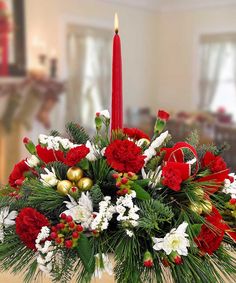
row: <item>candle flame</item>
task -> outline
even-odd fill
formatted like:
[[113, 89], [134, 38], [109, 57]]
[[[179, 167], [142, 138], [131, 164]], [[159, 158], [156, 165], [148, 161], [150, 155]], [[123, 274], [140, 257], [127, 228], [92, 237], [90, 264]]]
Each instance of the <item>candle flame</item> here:
[[117, 34], [118, 33], [119, 25], [119, 21], [117, 13], [115, 13], [114, 21], [114, 25], [115, 33]]

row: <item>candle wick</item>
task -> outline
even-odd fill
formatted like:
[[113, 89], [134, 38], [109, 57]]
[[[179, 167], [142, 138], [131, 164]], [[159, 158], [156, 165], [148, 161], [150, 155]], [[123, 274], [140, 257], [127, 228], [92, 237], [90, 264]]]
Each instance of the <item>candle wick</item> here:
[[115, 34], [118, 34], [118, 28], [115, 29]]

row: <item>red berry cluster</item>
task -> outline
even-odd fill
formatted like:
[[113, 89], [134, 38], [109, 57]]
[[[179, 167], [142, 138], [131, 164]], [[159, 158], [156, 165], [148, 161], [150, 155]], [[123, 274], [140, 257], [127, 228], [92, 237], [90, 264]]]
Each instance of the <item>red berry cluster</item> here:
[[116, 179], [116, 187], [120, 189], [117, 191], [117, 195], [124, 195], [130, 193], [132, 187], [133, 181], [137, 180], [137, 178], [138, 178], [136, 174], [132, 172], [127, 172], [129, 173], [117, 173], [113, 174], [113, 178]]
[[151, 253], [147, 250], [144, 254], [143, 264], [145, 267], [150, 268], [154, 266], [153, 258]]
[[83, 231], [83, 227], [80, 225], [76, 224], [73, 220], [71, 216], [67, 216], [66, 214], [62, 213], [60, 217], [60, 221], [61, 222], [56, 225], [51, 227], [51, 231], [52, 231], [50, 235], [53, 240], [59, 245], [63, 246], [69, 249], [76, 247], [78, 244], [78, 240], [80, 237], [80, 235]]
[[143, 261], [145, 262], [143, 263], [145, 267], [149, 267], [147, 268], [153, 267], [153, 264], [154, 266], [153, 260], [150, 259], [150, 260]]

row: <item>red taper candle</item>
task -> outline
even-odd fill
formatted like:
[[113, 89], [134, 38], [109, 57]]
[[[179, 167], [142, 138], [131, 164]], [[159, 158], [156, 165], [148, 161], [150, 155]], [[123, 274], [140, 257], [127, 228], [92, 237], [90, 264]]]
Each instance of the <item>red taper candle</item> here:
[[115, 130], [124, 128], [123, 127], [123, 106], [122, 85], [122, 67], [121, 48], [121, 44], [120, 37], [118, 34], [118, 17], [116, 13], [115, 16], [115, 22], [114, 20], [115, 28], [115, 33], [113, 41], [113, 52], [112, 73], [112, 105], [111, 130]]

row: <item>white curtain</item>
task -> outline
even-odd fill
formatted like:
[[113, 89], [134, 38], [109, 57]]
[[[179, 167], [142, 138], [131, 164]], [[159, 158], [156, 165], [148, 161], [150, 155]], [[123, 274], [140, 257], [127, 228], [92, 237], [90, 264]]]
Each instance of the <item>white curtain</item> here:
[[222, 65], [224, 61], [224, 59], [226, 43], [222, 41], [218, 42], [213, 41], [209, 40], [207, 43], [206, 39], [201, 45], [201, 66], [200, 73], [201, 71], [200, 84], [200, 93], [199, 108], [202, 110], [208, 110], [211, 103], [214, 97], [218, 84], [220, 74]]
[[75, 27], [69, 32], [68, 39], [68, 57], [69, 77], [68, 84], [67, 107], [66, 121], [77, 121], [88, 129], [93, 128], [93, 118], [96, 112], [109, 107], [110, 102], [111, 56], [111, 39], [110, 32], [89, 29], [86, 33], [86, 28], [81, 32], [82, 27], [78, 27], [78, 32]]

